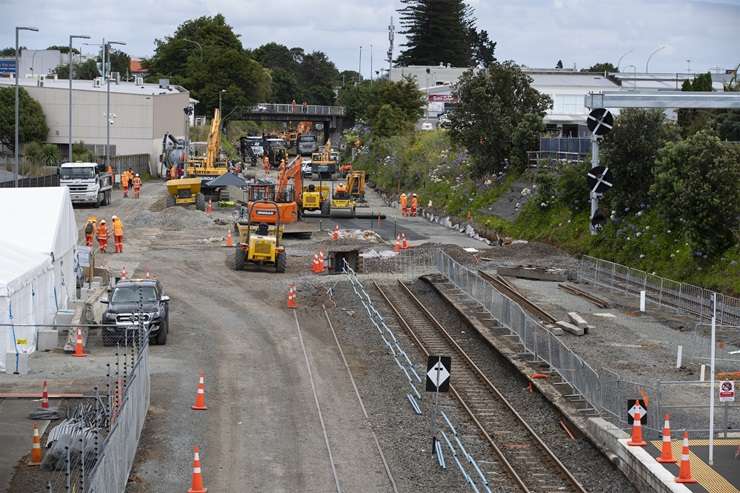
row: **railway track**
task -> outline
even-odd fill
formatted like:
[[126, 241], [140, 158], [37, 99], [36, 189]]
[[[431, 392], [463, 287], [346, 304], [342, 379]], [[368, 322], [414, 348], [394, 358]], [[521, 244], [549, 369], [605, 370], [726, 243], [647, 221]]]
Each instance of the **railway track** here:
[[513, 301], [517, 303], [525, 310], [536, 317], [543, 322], [552, 324], [556, 323], [558, 319], [522, 295], [509, 284], [482, 270], [478, 270], [479, 275], [485, 280], [490, 283], [493, 287]]
[[535, 493], [556, 492], [586, 492], [584, 488], [552, 451], [484, 374], [470, 357], [403, 282], [399, 281], [397, 285], [380, 287], [376, 282], [375, 287], [396, 316], [401, 326], [425, 355], [438, 354], [454, 356], [454, 368], [450, 392], [460, 403], [480, 431], [514, 484], [522, 491]]

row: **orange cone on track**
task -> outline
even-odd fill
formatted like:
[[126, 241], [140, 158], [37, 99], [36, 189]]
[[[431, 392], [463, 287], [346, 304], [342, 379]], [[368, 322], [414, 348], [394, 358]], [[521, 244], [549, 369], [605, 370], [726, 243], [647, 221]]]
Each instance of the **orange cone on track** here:
[[86, 357], [88, 354], [84, 352], [83, 338], [82, 337], [81, 330], [78, 326], [76, 337], [75, 349], [73, 355], [75, 357]]
[[402, 240], [401, 247], [402, 250], [408, 249], [408, 242], [404, 234], [401, 235]]
[[400, 237], [398, 234], [397, 236], [394, 245], [394, 251], [398, 253], [399, 251], [400, 253], [401, 247]]
[[669, 419], [669, 415], [665, 415], [664, 419], [664, 423], [662, 441], [662, 446], [661, 455], [656, 459], [660, 463], [676, 463], [677, 461], [673, 456], [671, 441], [671, 436]]
[[332, 239], [333, 241], [337, 241], [339, 238], [339, 227], [337, 223], [332, 233]]
[[126, 279], [127, 277], [127, 272], [125, 266], [123, 266], [121, 273], [121, 277], [122, 279]]
[[683, 438], [683, 442], [679, 473], [678, 477], [675, 478], [675, 482], [680, 483], [695, 483], [698, 481], [693, 478], [691, 474], [689, 454], [689, 445], [688, 432], [684, 432]]
[[321, 273], [325, 272], [325, 260], [324, 256], [323, 251], [320, 250], [318, 260], [319, 261], [318, 266], [318, 272]]
[[[632, 433], [631, 438], [627, 445], [632, 446], [644, 446], [648, 444], [643, 439], [641, 418], [642, 418], [641, 414], [638, 410], [634, 415]], [[641, 401], [637, 400], [635, 406], [640, 407], [640, 402]]]
[[42, 391], [41, 406], [42, 409], [48, 409], [49, 407], [48, 389], [48, 385], [46, 380], [44, 380], [43, 383]]
[[32, 446], [31, 459], [28, 465], [40, 465], [42, 461], [42, 456], [41, 443], [38, 428], [34, 422], [33, 427], [33, 431]]
[[287, 304], [288, 308], [294, 309], [297, 308], [296, 295], [296, 290], [294, 286], [290, 286], [288, 293], [288, 295]]
[[197, 387], [195, 402], [191, 409], [196, 410], [207, 410], [205, 399], [205, 393], [204, 372], [201, 370]]
[[226, 240], [226, 247], [233, 247], [233, 237], [230, 229], [227, 231]]
[[188, 490], [188, 493], [207, 493], [207, 489], [203, 485], [203, 480], [198, 447], [194, 447], [194, 451], [193, 468], [191, 486]]
[[213, 208], [212, 201], [210, 198], [207, 204], [206, 211], [206, 212], [209, 216], [213, 211]]
[[318, 254], [314, 254], [312, 262], [312, 266], [311, 269], [313, 273], [318, 273], [320, 272], [319, 267], [319, 259]]

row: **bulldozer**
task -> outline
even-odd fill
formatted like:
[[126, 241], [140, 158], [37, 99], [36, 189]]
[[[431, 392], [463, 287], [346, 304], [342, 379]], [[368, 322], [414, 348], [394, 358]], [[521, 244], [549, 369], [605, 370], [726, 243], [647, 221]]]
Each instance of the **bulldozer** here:
[[[208, 182], [228, 172], [227, 162], [219, 159], [221, 138], [221, 119], [220, 112], [217, 107], [214, 111], [214, 117], [212, 121], [205, 155], [199, 155], [195, 152], [186, 157], [184, 166], [185, 178], [168, 180], [166, 184], [168, 192], [166, 206], [195, 204], [199, 210], [205, 210], [207, 199], [220, 200], [219, 190], [207, 186]], [[197, 143], [192, 143], [194, 149]]]
[[[238, 238], [232, 261], [233, 270], [243, 270], [249, 262], [260, 266], [272, 265], [277, 273], [284, 273], [287, 266], [287, 254], [282, 244], [282, 226], [280, 220], [279, 207], [276, 202], [267, 200], [253, 201], [249, 206], [249, 211], [247, 215], [249, 219], [247, 225], [237, 224]], [[274, 224], [252, 220], [253, 216], [252, 212], [256, 208], [263, 210], [270, 209], [275, 220]]]

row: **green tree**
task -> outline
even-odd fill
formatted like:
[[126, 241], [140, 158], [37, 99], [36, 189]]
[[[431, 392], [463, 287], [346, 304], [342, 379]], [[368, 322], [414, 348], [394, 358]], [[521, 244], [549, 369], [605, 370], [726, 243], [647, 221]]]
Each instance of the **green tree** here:
[[512, 147], [511, 162], [519, 169], [524, 169], [528, 163], [527, 152], [538, 149], [539, 145], [539, 138], [545, 130], [543, 119], [540, 114], [530, 113], [526, 113], [520, 120], [514, 128], [511, 135]]
[[655, 182], [652, 188], [658, 212], [670, 227], [684, 231], [695, 249], [707, 255], [714, 255], [733, 245], [737, 228], [740, 223], [740, 152], [734, 144], [723, 142], [715, 135], [707, 131], [700, 131], [685, 139], [675, 142], [669, 142], [659, 152], [655, 167]]
[[300, 100], [313, 104], [332, 105], [335, 101], [335, 94], [334, 90], [338, 80], [339, 73], [334, 63], [330, 61], [324, 52], [316, 51], [311, 53], [303, 55], [298, 70], [298, 79], [300, 84], [303, 89], [303, 96]]
[[[20, 113], [19, 138], [21, 143], [46, 140], [48, 133], [48, 128], [41, 105], [29, 95], [27, 91], [22, 86], [19, 90]], [[15, 151], [15, 89], [11, 87], [0, 88], [0, 143], [13, 152]]]
[[150, 73], [149, 80], [155, 81], [160, 78], [169, 78], [171, 82], [188, 88], [194, 98], [199, 100], [198, 108], [201, 113], [211, 114], [218, 103], [220, 90], [227, 89], [222, 95], [225, 113], [239, 107], [244, 107], [268, 99], [270, 91], [270, 77], [267, 71], [244, 50], [238, 36], [226, 22], [223, 16], [219, 14], [212, 17], [206, 16], [186, 21], [179, 26], [173, 35], [155, 41], [155, 54], [143, 63]]
[[88, 162], [95, 162], [95, 157], [93, 153], [90, 149], [85, 146], [84, 142], [79, 142], [73, 144], [72, 152], [73, 150], [73, 161]]
[[358, 83], [362, 81], [362, 77], [360, 73], [356, 71], [352, 70], [344, 70], [339, 73], [338, 77], [338, 81], [342, 87], [349, 85], [353, 85]]
[[611, 73], [618, 72], [618, 69], [612, 63], [608, 62], [601, 62], [595, 64], [588, 68], [581, 69], [581, 72], [604, 73]]
[[[399, 132], [411, 129], [419, 118], [423, 115], [424, 95], [416, 86], [415, 82], [409, 78], [404, 78], [403, 80], [395, 82], [384, 79], [375, 81], [364, 81], [359, 84], [344, 87], [340, 91], [339, 102], [346, 107], [348, 116], [357, 121], [367, 123], [374, 133], [382, 127], [381, 134], [386, 135], [389, 128], [393, 128]], [[394, 122], [385, 124], [384, 118], [392, 118]]]
[[448, 63], [457, 67], [466, 67], [471, 65], [471, 43], [469, 37], [470, 30], [473, 25], [471, 18], [471, 10], [463, 0], [400, 0], [404, 6], [399, 10], [402, 30], [401, 34], [405, 35], [407, 40], [402, 51], [396, 61], [400, 65], [436, 65], [440, 63]]
[[718, 135], [721, 139], [736, 142], [740, 142], [740, 110], [720, 110], [713, 115], [712, 124]]
[[495, 48], [497, 43], [491, 40], [490, 39], [487, 31], [483, 30], [478, 31], [475, 27], [469, 27], [469, 36], [471, 48], [472, 60], [473, 64], [478, 67], [486, 68], [496, 60], [495, 55]]
[[608, 195], [614, 208], [620, 216], [630, 211], [637, 211], [649, 201], [649, 191], [653, 183], [653, 169], [658, 152], [670, 139], [675, 139], [676, 135], [666, 123], [663, 111], [659, 109], [648, 110], [642, 109], [624, 109], [616, 119], [613, 130], [606, 135], [601, 146], [602, 164], [611, 169], [614, 176], [614, 184]]
[[[0, 56], [7, 57], [11, 57], [15, 56], [15, 48], [13, 47], [6, 47], [8, 48], [0, 49]], [[26, 49], [25, 45], [18, 48], [21, 52]]]
[[130, 56], [126, 53], [120, 50], [112, 49], [109, 53], [110, 62], [111, 68], [111, 72], [117, 72], [122, 76], [120, 77], [124, 77], [129, 73], [130, 63]]
[[[57, 50], [61, 52], [62, 54], [66, 54], [69, 53], [69, 46], [63, 45], [52, 45], [48, 47], [45, 49], [50, 50]], [[76, 55], [80, 55], [80, 51], [76, 48], [72, 47], [72, 53]]]
[[[523, 72], [513, 61], [493, 62], [486, 71], [468, 71], [461, 77], [455, 90], [455, 95], [460, 102], [450, 116], [449, 131], [454, 141], [465, 146], [472, 158], [475, 172], [480, 175], [503, 170], [514, 151], [513, 135], [517, 127], [521, 132], [533, 115], [541, 119], [553, 103], [547, 95], [541, 94], [531, 86], [532, 79]], [[526, 140], [518, 138], [520, 143]]]
[[[678, 124], [681, 129], [684, 136], [687, 136], [700, 130], [708, 128], [711, 123], [711, 117], [713, 112], [711, 110], [697, 109], [678, 109]], [[698, 91], [707, 92], [712, 91], [712, 82], [711, 73], [708, 72], [704, 74], [699, 74], [692, 80], [685, 80], [682, 85], [681, 91]]]
[[[82, 80], [92, 80], [100, 76], [95, 59], [90, 58], [81, 64], [73, 63], [74, 78]], [[60, 64], [53, 70], [60, 79], [67, 79], [69, 75], [69, 68], [68, 64]]]
[[35, 166], [50, 166], [58, 164], [61, 158], [57, 145], [51, 144], [43, 144], [39, 142], [31, 142], [23, 146], [23, 153], [26, 159]]

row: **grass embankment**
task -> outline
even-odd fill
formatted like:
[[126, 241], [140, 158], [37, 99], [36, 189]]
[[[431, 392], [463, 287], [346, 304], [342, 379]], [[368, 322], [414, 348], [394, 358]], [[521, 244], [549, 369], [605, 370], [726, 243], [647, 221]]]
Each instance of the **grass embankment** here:
[[522, 174], [515, 172], [496, 177], [473, 179], [463, 153], [453, 150], [444, 132], [422, 132], [383, 140], [371, 146], [372, 150], [356, 159], [356, 166], [369, 172], [372, 182], [382, 190], [391, 194], [401, 191], [418, 193], [421, 204], [426, 205], [431, 200], [435, 208], [459, 217], [466, 217], [469, 212], [474, 224], [495, 230], [501, 235], [552, 244], [574, 254], [587, 254], [680, 281], [692, 283], [733, 295], [740, 295], [740, 246], [736, 245], [719, 255], [709, 258], [697, 255], [683, 233], [669, 230], [655, 212], [649, 209], [610, 222], [598, 236], [590, 236], [587, 203], [587, 186], [578, 169], [567, 170], [549, 185], [539, 185], [513, 222], [486, 213], [488, 207], [502, 197]]

